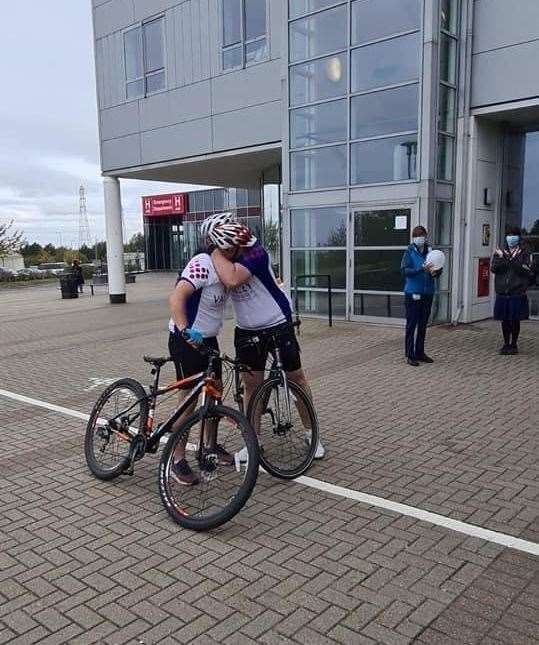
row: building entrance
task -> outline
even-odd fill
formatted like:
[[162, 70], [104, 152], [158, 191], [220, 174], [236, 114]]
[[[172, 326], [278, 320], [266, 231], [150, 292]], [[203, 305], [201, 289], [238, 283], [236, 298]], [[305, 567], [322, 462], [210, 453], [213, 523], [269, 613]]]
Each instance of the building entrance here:
[[[499, 244], [503, 243], [505, 227], [510, 225], [517, 226], [522, 230], [524, 245], [531, 254], [535, 267], [539, 267], [539, 124], [534, 128], [516, 130], [512, 128], [506, 130], [504, 140], [504, 169], [501, 211], [501, 223]], [[528, 294], [530, 305], [530, 313], [532, 318], [539, 320], [539, 285], [536, 277], [535, 284], [531, 285]]]

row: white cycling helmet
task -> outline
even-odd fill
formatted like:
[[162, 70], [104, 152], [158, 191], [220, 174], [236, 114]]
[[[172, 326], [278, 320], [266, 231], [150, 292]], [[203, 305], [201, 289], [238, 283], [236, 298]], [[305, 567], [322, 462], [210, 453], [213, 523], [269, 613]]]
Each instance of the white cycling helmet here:
[[214, 214], [206, 218], [202, 223], [201, 228], [201, 232], [202, 238], [206, 238], [211, 237], [211, 233], [215, 227], [223, 224], [227, 224], [231, 222], [235, 221], [235, 215], [231, 212], [223, 212]]
[[426, 263], [432, 263], [432, 270], [436, 271], [442, 269], [445, 264], [445, 256], [443, 252], [439, 250], [431, 250], [426, 257]]
[[241, 247], [251, 247], [256, 243], [257, 239], [246, 226], [238, 222], [231, 222], [217, 225], [212, 227], [207, 234], [210, 240], [217, 248], [225, 250], [240, 246]]

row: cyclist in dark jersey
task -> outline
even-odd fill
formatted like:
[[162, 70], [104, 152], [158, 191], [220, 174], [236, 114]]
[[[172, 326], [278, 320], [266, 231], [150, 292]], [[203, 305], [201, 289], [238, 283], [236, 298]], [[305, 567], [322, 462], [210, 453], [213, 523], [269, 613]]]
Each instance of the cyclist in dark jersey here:
[[[282, 328], [279, 343], [284, 367], [289, 379], [297, 383], [312, 397], [309, 385], [302, 368], [299, 345], [292, 325], [292, 309], [290, 300], [277, 283], [271, 267], [270, 259], [265, 249], [247, 228], [236, 221], [207, 227], [208, 237], [216, 248], [211, 255], [215, 269], [221, 281], [229, 291], [236, 318], [235, 342], [237, 358], [254, 371], [243, 375], [247, 403], [258, 385], [263, 381], [269, 347], [259, 339], [260, 332]], [[319, 441], [315, 458], [322, 458], [326, 452]], [[246, 343], [246, 338], [252, 342]]]

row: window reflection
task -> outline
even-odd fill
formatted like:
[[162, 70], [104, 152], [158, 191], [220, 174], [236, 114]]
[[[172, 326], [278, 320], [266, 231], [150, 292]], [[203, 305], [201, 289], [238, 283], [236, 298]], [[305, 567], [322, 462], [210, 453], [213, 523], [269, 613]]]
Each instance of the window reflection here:
[[352, 112], [351, 133], [352, 138], [356, 139], [414, 130], [418, 130], [418, 84], [393, 89], [381, 91], [353, 97], [351, 107]]
[[420, 0], [356, 0], [352, 5], [352, 44], [359, 44], [419, 28], [420, 22]]
[[419, 79], [420, 47], [420, 38], [418, 32], [400, 37], [366, 46], [353, 50], [352, 55], [352, 91], [362, 91]]
[[292, 148], [304, 147], [346, 140], [347, 134], [346, 111], [346, 100], [341, 100], [293, 110], [291, 114], [290, 128], [291, 132], [291, 140], [290, 144]]
[[356, 184], [363, 184], [396, 181], [413, 180], [417, 179], [417, 134], [366, 141], [352, 144], [351, 149], [351, 183]]
[[329, 208], [297, 209], [291, 210], [291, 247], [322, 247], [326, 246], [337, 247], [345, 247], [347, 236], [347, 209], [343, 207], [333, 207]]
[[334, 187], [346, 185], [347, 161], [346, 146], [342, 145], [295, 152], [290, 154], [291, 170], [291, 181], [293, 190], [301, 190], [317, 188]]
[[347, 90], [347, 82], [348, 76], [346, 58], [342, 53], [307, 63], [290, 67], [290, 105], [295, 105], [327, 99], [344, 95]]
[[347, 9], [346, 4], [290, 23], [290, 60], [293, 62], [330, 53], [347, 47]]

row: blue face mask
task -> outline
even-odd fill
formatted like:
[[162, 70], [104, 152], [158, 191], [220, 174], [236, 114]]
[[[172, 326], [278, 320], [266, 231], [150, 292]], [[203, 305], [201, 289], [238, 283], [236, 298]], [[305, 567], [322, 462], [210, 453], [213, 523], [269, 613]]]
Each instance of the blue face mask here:
[[425, 245], [426, 240], [427, 239], [423, 236], [419, 237], [413, 237], [412, 240], [413, 244], [420, 247]]
[[518, 245], [520, 239], [518, 235], [507, 235], [506, 238], [507, 245], [511, 248], [512, 248]]

